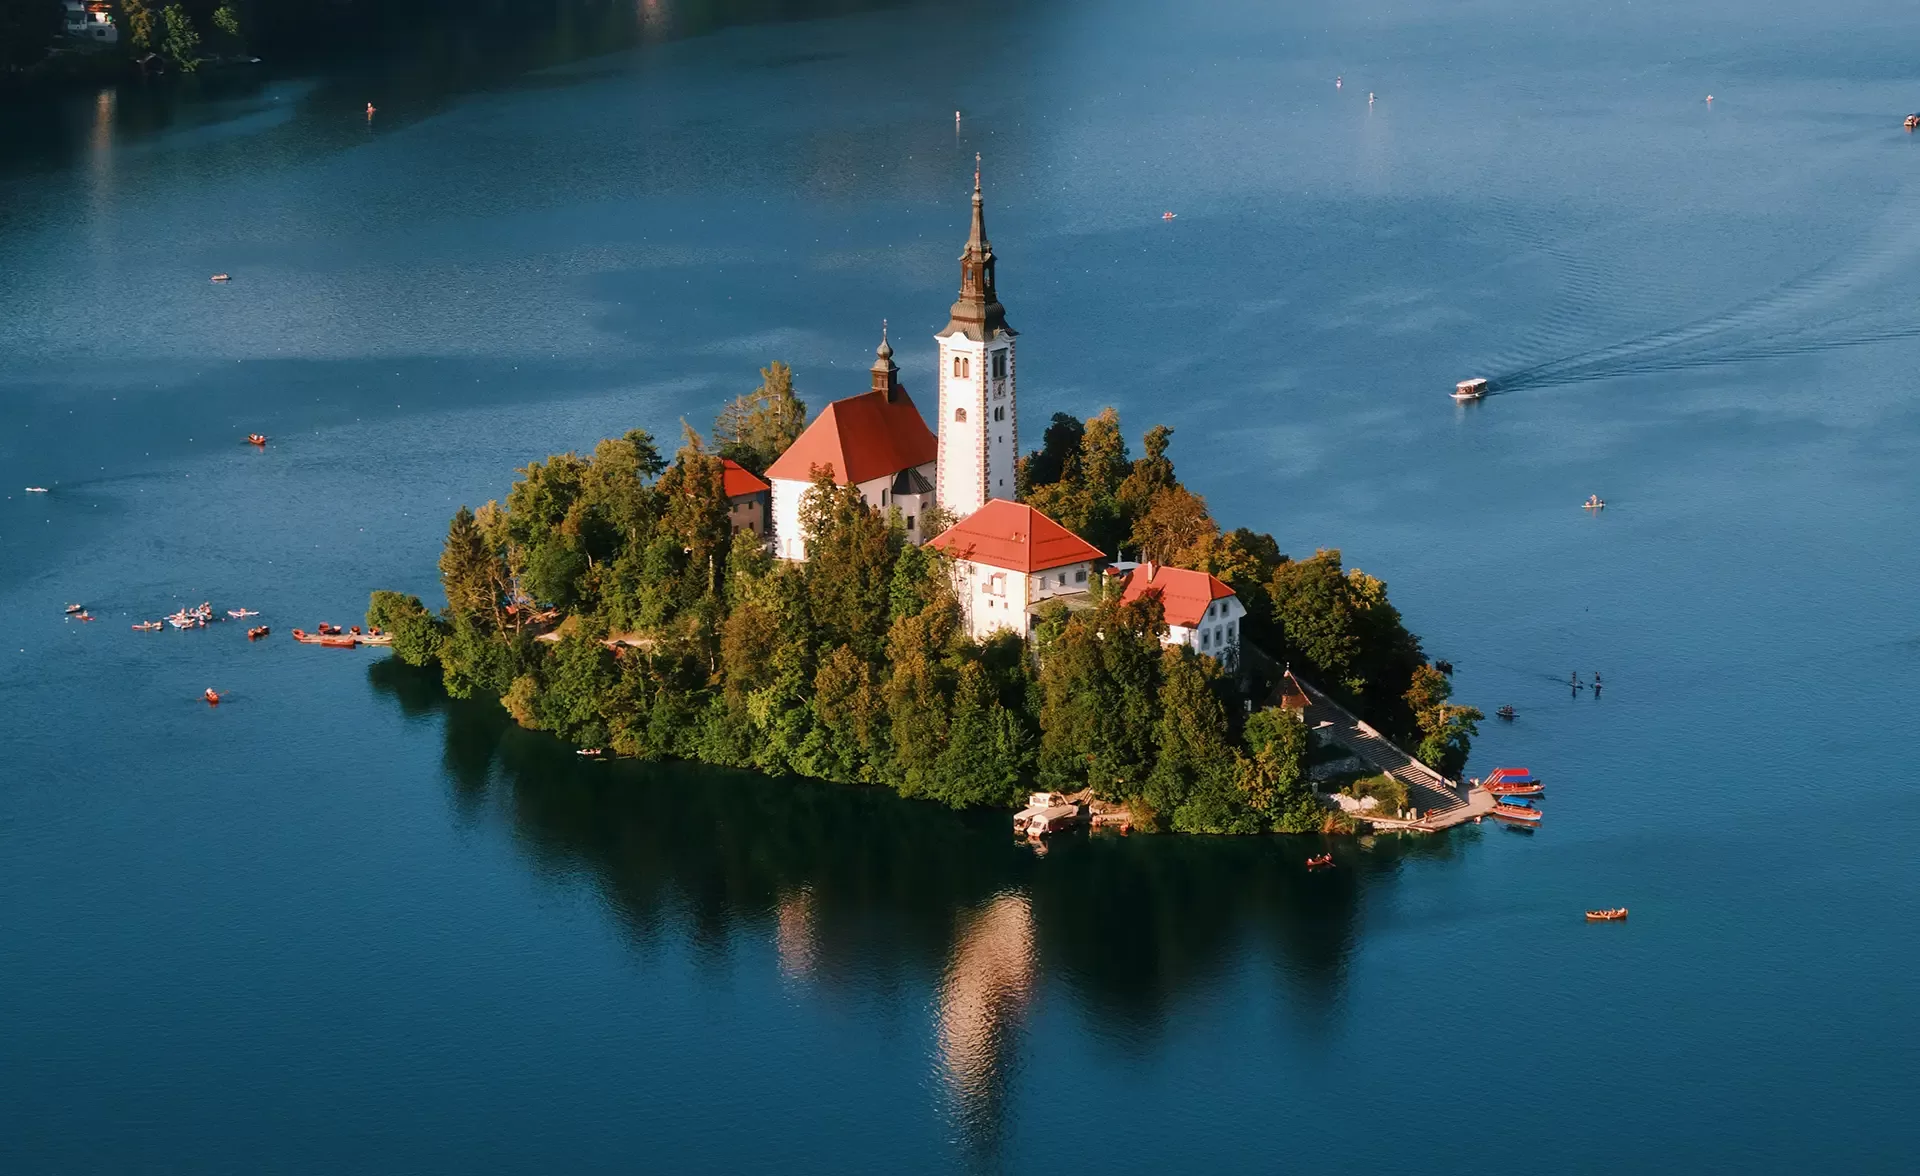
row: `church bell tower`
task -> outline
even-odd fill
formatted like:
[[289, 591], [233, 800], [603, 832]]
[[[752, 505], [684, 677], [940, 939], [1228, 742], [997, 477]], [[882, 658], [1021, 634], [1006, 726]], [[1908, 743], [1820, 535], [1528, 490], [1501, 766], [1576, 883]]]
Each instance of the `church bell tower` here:
[[995, 257], [985, 232], [978, 156], [976, 156], [970, 235], [961, 256], [961, 287], [946, 327], [936, 335], [939, 351], [937, 378], [939, 393], [937, 496], [940, 505], [957, 519], [963, 519], [993, 498], [1013, 499], [1015, 491], [1015, 457], [1018, 451], [1015, 384], [1014, 330], [1008, 325], [995, 288]]

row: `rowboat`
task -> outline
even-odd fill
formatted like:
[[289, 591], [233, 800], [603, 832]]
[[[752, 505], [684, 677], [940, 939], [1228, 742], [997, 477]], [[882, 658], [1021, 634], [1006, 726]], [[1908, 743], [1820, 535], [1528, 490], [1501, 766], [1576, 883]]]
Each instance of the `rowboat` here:
[[1540, 822], [1542, 815], [1539, 810], [1526, 805], [1519, 805], [1503, 803], [1496, 803], [1492, 810], [1492, 815], [1504, 819], [1532, 824]]
[[1544, 794], [1544, 785], [1537, 781], [1521, 783], [1491, 782], [1484, 789], [1490, 794], [1496, 796], [1536, 796]]
[[251, 628], [246, 632], [249, 640], [258, 640], [270, 635], [270, 627], [264, 625]]
[[131, 628], [135, 631], [156, 631], [161, 630], [164, 626], [162, 622], [156, 620], [132, 624]]
[[210, 277], [210, 281], [217, 283], [224, 283], [231, 280], [229, 274], [223, 272], [214, 274]]
[[334, 634], [309, 634], [297, 628], [292, 631], [292, 636], [297, 642], [335, 648], [352, 648], [359, 643], [356, 637]]
[[1489, 383], [1486, 378], [1474, 378], [1458, 382], [1452, 396], [1457, 402], [1476, 401], [1483, 398], [1487, 394]]
[[266, 443], [267, 439], [264, 434], [254, 433], [250, 433], [247, 438], [248, 442], [256, 446], [263, 447]]
[[206, 702], [210, 705], [217, 705], [222, 701], [222, 696], [212, 688], [207, 688], [204, 692], [203, 696]]
[[1314, 857], [1309, 857], [1305, 862], [1306, 868], [1315, 869], [1330, 867], [1334, 864], [1332, 854], [1328, 852]]
[[1628, 916], [1628, 909], [1623, 907], [1599, 910], [1590, 910], [1586, 912], [1586, 920], [1591, 921], [1614, 921], [1625, 920]]
[[581, 748], [576, 751], [576, 755], [583, 758], [594, 759], [601, 758], [605, 753], [604, 748]]
[[1600, 499], [1595, 495], [1590, 495], [1589, 499], [1582, 504], [1583, 509], [1594, 510], [1604, 509], [1606, 505], [1605, 501]]

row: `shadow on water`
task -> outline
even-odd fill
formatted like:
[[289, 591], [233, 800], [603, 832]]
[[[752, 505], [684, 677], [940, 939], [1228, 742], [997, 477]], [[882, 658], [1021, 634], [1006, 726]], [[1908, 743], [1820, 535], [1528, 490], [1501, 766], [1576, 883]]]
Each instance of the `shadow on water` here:
[[442, 716], [445, 766], [459, 812], [468, 820], [502, 816], [541, 866], [590, 877], [637, 947], [681, 935], [703, 955], [740, 936], [772, 938], [784, 974], [853, 998], [899, 992], [936, 975], [941, 1075], [969, 1146], [993, 1152], [1003, 1128], [1007, 1075], [1016, 1064], [1022, 1016], [1041, 978], [1068, 989], [1075, 1007], [1129, 1052], [1153, 1044], [1177, 1002], [1219, 983], [1250, 944], [1264, 944], [1274, 963], [1278, 1003], [1305, 1034], [1329, 1023], [1340, 1001], [1366, 885], [1387, 879], [1406, 855], [1452, 852], [1445, 840], [1340, 850], [1343, 869], [1310, 875], [1301, 863], [1315, 843], [1295, 838], [1069, 837], [1041, 858], [1009, 837], [1006, 812], [958, 813], [873, 788], [774, 778], [689, 764], [588, 763], [556, 740], [517, 728], [496, 705], [448, 700], [434, 675], [389, 658], [369, 666], [369, 682], [410, 717]]

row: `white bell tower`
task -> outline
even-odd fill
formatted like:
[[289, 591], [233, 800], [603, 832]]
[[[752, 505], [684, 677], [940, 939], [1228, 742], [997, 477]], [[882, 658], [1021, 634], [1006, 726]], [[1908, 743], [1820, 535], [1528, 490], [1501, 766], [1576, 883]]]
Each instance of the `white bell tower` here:
[[961, 291], [951, 310], [949, 325], [936, 335], [939, 346], [939, 393], [937, 497], [940, 505], [957, 519], [964, 519], [992, 498], [1013, 499], [1015, 492], [1015, 457], [1018, 451], [1014, 341], [1017, 333], [1008, 326], [995, 290], [995, 258], [985, 232], [977, 155], [970, 236], [961, 256]]

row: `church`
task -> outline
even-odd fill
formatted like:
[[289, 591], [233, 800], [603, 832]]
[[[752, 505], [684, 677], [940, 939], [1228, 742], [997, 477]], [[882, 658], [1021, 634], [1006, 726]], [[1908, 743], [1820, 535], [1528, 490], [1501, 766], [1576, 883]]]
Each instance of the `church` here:
[[[799, 510], [817, 469], [829, 470], [836, 485], [857, 487], [870, 510], [899, 510], [910, 543], [927, 543], [952, 558], [956, 593], [973, 636], [983, 639], [1002, 629], [1030, 637], [1036, 608], [1046, 600], [1085, 601], [1097, 567], [1109, 557], [1039, 511], [1013, 501], [1018, 443], [1015, 338], [996, 290], [994, 253], [986, 233], [977, 156], [970, 229], [960, 260], [960, 288], [945, 327], [937, 333], [936, 430], [929, 430], [900, 377], [884, 327], [866, 392], [830, 403], [769, 469], [775, 553], [786, 560], [805, 560], [808, 546]], [[1199, 601], [1195, 615], [1172, 624], [1166, 640], [1226, 655], [1226, 633], [1216, 635], [1211, 622], [1230, 623], [1236, 654], [1238, 605], [1227, 585], [1204, 573], [1148, 569], [1127, 582], [1128, 599], [1146, 590]], [[928, 508], [938, 504], [952, 522], [940, 535], [928, 535], [924, 524]]]
[[928, 429], [899, 374], [884, 328], [867, 392], [831, 402], [769, 470], [776, 555], [793, 561], [807, 558], [799, 507], [816, 468], [830, 468], [835, 484], [857, 486], [870, 507], [880, 512], [899, 508], [911, 543], [932, 539], [919, 526], [927, 507], [937, 502], [951, 518], [964, 520], [994, 498], [1013, 498], [1018, 440], [1016, 408], [1014, 338], [995, 288], [995, 257], [984, 226], [984, 205], [976, 159], [970, 233], [962, 254], [960, 291], [945, 328], [937, 333], [937, 434]]

